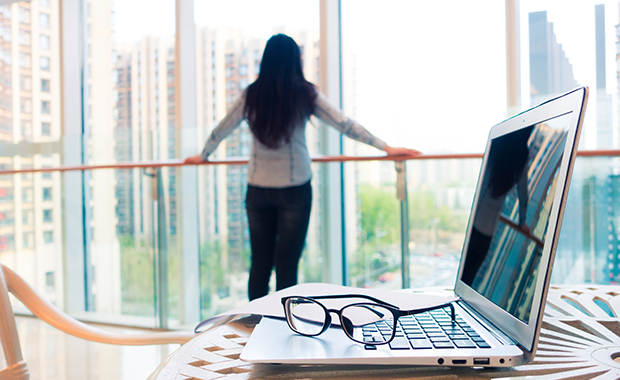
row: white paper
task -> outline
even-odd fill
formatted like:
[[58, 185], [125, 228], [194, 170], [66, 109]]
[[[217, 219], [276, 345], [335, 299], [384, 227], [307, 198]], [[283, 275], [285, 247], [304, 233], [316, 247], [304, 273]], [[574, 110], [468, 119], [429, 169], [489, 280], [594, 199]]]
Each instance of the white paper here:
[[[282, 297], [295, 295], [308, 297], [325, 295], [358, 294], [371, 296], [396, 306], [402, 310], [409, 310], [427, 308], [458, 300], [460, 298], [453, 296], [443, 296], [431, 294], [416, 293], [412, 291], [402, 290], [395, 291], [349, 287], [324, 283], [305, 283], [290, 287], [255, 300], [236, 308], [204, 320], [196, 328], [197, 333], [202, 331], [204, 326], [211, 324], [219, 324], [223, 321], [227, 322], [237, 315], [245, 315], [250, 314], [284, 318], [284, 311], [281, 300]], [[350, 298], [335, 300], [318, 300], [329, 308], [341, 307], [352, 302]], [[359, 298], [354, 302], [360, 302]], [[335, 317], [333, 323], [337, 322]]]

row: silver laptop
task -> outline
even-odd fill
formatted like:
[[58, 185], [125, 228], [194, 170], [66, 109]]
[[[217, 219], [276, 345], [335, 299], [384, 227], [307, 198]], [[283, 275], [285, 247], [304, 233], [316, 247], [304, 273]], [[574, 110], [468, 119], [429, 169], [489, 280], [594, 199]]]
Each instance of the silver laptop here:
[[468, 226], [454, 293], [461, 298], [454, 303], [457, 313], [456, 324], [447, 310], [437, 310], [400, 318], [397, 336], [389, 345], [367, 346], [348, 339], [340, 326], [333, 326], [320, 336], [308, 337], [294, 333], [283, 319], [264, 317], [254, 330], [241, 355], [241, 359], [253, 363], [431, 365], [466, 366], [517, 366], [532, 360], [536, 350], [564, 208], [588, 96], [588, 87], [581, 87], [530, 109], [494, 126], [490, 132]]

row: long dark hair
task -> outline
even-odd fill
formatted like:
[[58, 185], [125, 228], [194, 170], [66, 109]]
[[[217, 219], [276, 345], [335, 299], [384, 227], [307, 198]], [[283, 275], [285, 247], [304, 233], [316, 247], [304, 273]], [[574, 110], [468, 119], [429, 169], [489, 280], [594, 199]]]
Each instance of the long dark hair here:
[[277, 34], [270, 38], [265, 47], [257, 80], [248, 87], [244, 111], [249, 123], [250, 129], [255, 137], [259, 142], [272, 149], [278, 148], [284, 142], [289, 143], [296, 126], [307, 119], [314, 111], [314, 102], [317, 95], [315, 87], [305, 79], [302, 70], [300, 49], [295, 41], [290, 37], [283, 34]]

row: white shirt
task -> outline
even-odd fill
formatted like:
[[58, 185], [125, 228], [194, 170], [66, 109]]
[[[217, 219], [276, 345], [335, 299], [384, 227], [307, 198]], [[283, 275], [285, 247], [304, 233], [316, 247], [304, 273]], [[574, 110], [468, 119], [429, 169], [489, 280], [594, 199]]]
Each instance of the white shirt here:
[[[306, 144], [305, 121], [294, 129], [289, 143], [285, 142], [276, 149], [269, 148], [262, 144], [253, 135], [248, 174], [248, 184], [259, 187], [280, 188], [297, 186], [307, 182], [312, 178], [311, 161]], [[324, 94], [318, 91], [315, 103], [315, 116], [349, 137], [382, 150], [386, 146], [385, 142], [371, 134], [362, 126], [353, 120], [346, 117], [341, 110], [332, 106]], [[212, 132], [202, 151], [201, 156], [204, 160], [216, 149], [220, 142], [230, 134], [245, 118], [244, 111], [246, 92], [244, 91], [243, 95], [237, 100], [228, 114]]]

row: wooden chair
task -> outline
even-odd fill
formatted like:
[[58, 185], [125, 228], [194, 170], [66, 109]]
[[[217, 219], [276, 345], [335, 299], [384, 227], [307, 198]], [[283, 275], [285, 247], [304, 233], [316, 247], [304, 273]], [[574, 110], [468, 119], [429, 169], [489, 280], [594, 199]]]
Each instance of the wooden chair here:
[[148, 345], [178, 343], [183, 344], [195, 336], [194, 332], [182, 331], [159, 332], [131, 335], [112, 333], [93, 327], [78, 321], [63, 312], [44, 298], [18, 275], [10, 269], [0, 263], [0, 338], [7, 365], [6, 369], [0, 370], [0, 380], [24, 380], [29, 378], [28, 368], [23, 358], [14, 316], [8, 293], [10, 292], [26, 306], [34, 315], [56, 328], [71, 335], [91, 341], [103, 343], [122, 345]]

